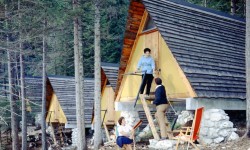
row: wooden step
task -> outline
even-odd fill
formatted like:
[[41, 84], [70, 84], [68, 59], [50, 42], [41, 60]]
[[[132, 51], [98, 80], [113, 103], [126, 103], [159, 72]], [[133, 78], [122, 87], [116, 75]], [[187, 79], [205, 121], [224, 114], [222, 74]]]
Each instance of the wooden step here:
[[155, 95], [148, 95], [150, 96], [145, 96], [145, 99], [149, 101], [154, 101], [155, 99]]
[[147, 117], [147, 119], [149, 123], [149, 125], [152, 131], [154, 139], [158, 140], [160, 139], [154, 124], [152, 116], [146, 102], [144, 95], [141, 94], [140, 97], [144, 110]]

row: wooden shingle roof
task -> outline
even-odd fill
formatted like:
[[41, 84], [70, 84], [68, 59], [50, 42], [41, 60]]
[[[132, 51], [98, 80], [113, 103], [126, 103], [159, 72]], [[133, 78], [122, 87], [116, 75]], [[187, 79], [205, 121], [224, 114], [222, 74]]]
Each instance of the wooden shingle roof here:
[[119, 66], [118, 64], [110, 63], [101, 63], [101, 66], [110, 84], [114, 91], [116, 88], [118, 73]]
[[[198, 97], [217, 98], [236, 98], [245, 99], [245, 27], [245, 20], [210, 9], [198, 6], [185, 2], [177, 0], [131, 0], [129, 9], [122, 53], [119, 71], [117, 87], [119, 88], [122, 80], [122, 75], [126, 69], [126, 65], [131, 54], [131, 48], [133, 45], [136, 37], [126, 35], [130, 35], [133, 27], [135, 34], [137, 34], [139, 25], [134, 27], [137, 21], [141, 20], [143, 9], [146, 9], [153, 20], [158, 29], [186, 76]], [[135, 8], [138, 7], [138, 12]], [[129, 45], [127, 41], [131, 42]], [[117, 88], [116, 93], [117, 95], [118, 90]]]
[[[75, 82], [74, 77], [60, 76], [50, 76], [48, 77], [50, 85], [47, 84], [47, 88], [49, 89], [51, 85], [51, 87], [55, 93], [62, 108], [67, 118], [68, 124], [72, 124], [75, 125], [76, 123], [76, 114], [75, 93]], [[40, 77], [26, 77], [25, 80], [27, 98], [31, 101], [41, 106], [34, 105], [33, 106], [31, 102], [31, 106], [32, 112], [36, 113], [40, 113], [41, 111], [42, 89], [42, 78]], [[94, 80], [89, 78], [85, 78], [84, 81], [84, 86], [85, 116], [85, 123], [86, 127], [90, 127], [91, 123], [92, 113], [94, 102]], [[49, 93], [48, 91], [46, 92]]]
[[[49, 77], [49, 80], [56, 95], [58, 99], [66, 117], [68, 122], [66, 123], [71, 124], [76, 124], [76, 110], [75, 91], [75, 81], [73, 77]], [[84, 100], [85, 104], [84, 108], [85, 122], [86, 127], [90, 127], [91, 123], [92, 113], [94, 102], [94, 80], [92, 79], [85, 78], [84, 81]]]
[[145, 6], [171, 51], [181, 67], [196, 93], [198, 97], [232, 98], [245, 98], [245, 21], [241, 19], [219, 12], [176, 0], [142, 0]]
[[[27, 98], [30, 102], [31, 108], [33, 113], [41, 113], [42, 107], [41, 109], [42, 101], [42, 78], [40, 77], [32, 77], [28, 76], [30, 77], [25, 77], [26, 96]], [[36, 104], [31, 104], [34, 103]]]

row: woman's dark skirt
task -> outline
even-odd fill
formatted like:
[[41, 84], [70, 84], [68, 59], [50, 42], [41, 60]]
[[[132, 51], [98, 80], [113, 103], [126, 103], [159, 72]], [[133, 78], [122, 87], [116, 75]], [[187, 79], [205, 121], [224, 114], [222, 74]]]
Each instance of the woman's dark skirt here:
[[116, 142], [118, 146], [122, 148], [124, 144], [130, 144], [134, 141], [133, 140], [128, 138], [129, 137], [122, 136], [118, 136]]

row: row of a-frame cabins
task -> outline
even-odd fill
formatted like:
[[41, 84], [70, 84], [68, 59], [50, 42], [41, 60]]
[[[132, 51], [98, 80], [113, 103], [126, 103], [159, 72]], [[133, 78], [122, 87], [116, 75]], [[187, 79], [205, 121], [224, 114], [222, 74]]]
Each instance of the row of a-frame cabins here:
[[[104, 122], [107, 124], [115, 124], [120, 114], [120, 110], [126, 107], [131, 107], [137, 94], [141, 81], [141, 76], [124, 75], [135, 71], [137, 63], [143, 53], [143, 49], [147, 47], [151, 49], [151, 52], [156, 64], [157, 70], [161, 70], [158, 77], [162, 78], [169, 99], [181, 102], [185, 105], [182, 109], [193, 110], [200, 106], [205, 106], [205, 108], [218, 108], [226, 110], [245, 110], [246, 106], [245, 95], [246, 91], [245, 74], [245, 20], [240, 18], [177, 0], [131, 0], [129, 7], [121, 57], [119, 65], [103, 63], [102, 67], [101, 80], [102, 96], [101, 101], [102, 117], [106, 116]], [[61, 123], [65, 124], [67, 128], [76, 128], [75, 93], [74, 77], [48, 77], [47, 116], [47, 122]], [[94, 91], [94, 79], [85, 79], [84, 83], [85, 119], [86, 127], [89, 128], [93, 117]], [[35, 91], [41, 89], [41, 84], [36, 84], [40, 78], [26, 78], [26, 85]], [[33, 95], [41, 92], [36, 92], [27, 90], [29, 100], [39, 103], [41, 95]], [[151, 90], [155, 90], [155, 84], [153, 84]], [[138, 106], [140, 105], [140, 101], [138, 101]]]

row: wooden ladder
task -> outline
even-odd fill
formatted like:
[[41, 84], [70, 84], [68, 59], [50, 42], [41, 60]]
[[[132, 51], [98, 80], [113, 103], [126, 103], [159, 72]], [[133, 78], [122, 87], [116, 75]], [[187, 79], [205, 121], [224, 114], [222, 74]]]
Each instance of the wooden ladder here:
[[150, 128], [151, 128], [154, 139], [159, 140], [160, 138], [158, 134], [155, 126], [153, 120], [153, 118], [149, 109], [145, 98], [143, 94], [140, 94], [140, 98], [143, 106], [143, 108], [145, 112], [147, 119], [149, 123]]
[[[154, 138], [154, 139], [159, 140], [160, 138], [159, 139], [159, 134], [157, 132], [156, 128], [154, 124], [152, 115], [149, 109], [145, 98], [143, 94], [141, 94], [140, 97], [142, 103], [147, 119], [149, 123], [149, 125], [152, 131]], [[168, 136], [171, 140], [173, 137], [173, 131], [172, 133], [171, 128], [169, 122], [167, 125], [166, 123], [167, 133]]]

